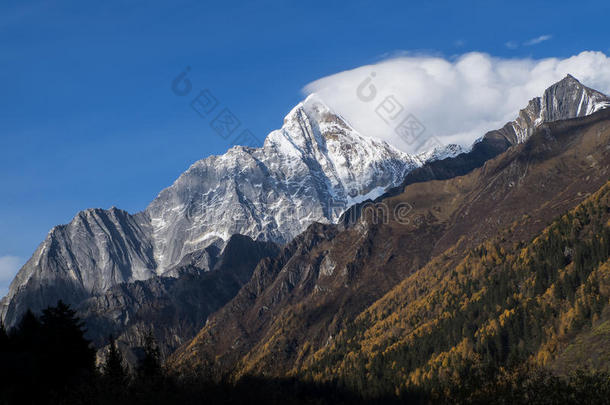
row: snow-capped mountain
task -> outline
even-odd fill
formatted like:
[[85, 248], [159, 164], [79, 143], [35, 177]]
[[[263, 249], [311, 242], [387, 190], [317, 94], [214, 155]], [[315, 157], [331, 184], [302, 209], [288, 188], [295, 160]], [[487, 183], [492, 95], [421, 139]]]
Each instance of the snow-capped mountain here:
[[421, 153], [417, 154], [417, 158], [424, 163], [433, 161], [442, 160], [454, 157], [460, 154], [468, 151], [468, 149], [456, 144], [447, 144], [449, 145], [438, 146], [429, 151], [425, 151]]
[[[412, 157], [381, 141], [360, 135], [343, 119], [331, 111], [316, 95], [311, 95], [287, 115], [282, 128], [269, 134], [261, 148], [233, 147], [223, 156], [212, 156], [195, 163], [142, 212], [133, 215], [115, 208], [109, 210], [91, 209], [79, 213], [69, 224], [54, 227], [12, 282], [8, 294], [0, 303], [0, 316], [11, 327], [28, 308], [38, 310], [61, 299], [69, 303], [77, 303], [93, 295], [102, 293], [117, 284], [149, 279], [155, 276], [180, 276], [186, 267], [204, 270], [211, 268], [226, 242], [233, 234], [242, 234], [258, 241], [285, 243], [303, 231], [313, 222], [335, 222], [350, 205], [380, 196], [387, 188], [399, 185], [410, 171], [426, 163], [459, 155], [464, 150], [451, 144]], [[586, 116], [610, 105], [609, 97], [584, 86], [570, 75], [546, 90], [543, 96], [532, 100], [515, 121], [494, 132], [510, 145], [525, 141], [539, 125], [546, 122]], [[452, 170], [440, 170], [445, 178]]]
[[[515, 120], [508, 123], [500, 131], [514, 144], [525, 142], [539, 125], [544, 123], [586, 116], [605, 108], [610, 107], [610, 98], [602, 93], [585, 86], [572, 76], [568, 74], [565, 78], [546, 89], [543, 96], [535, 98], [529, 101], [528, 106], [520, 111], [518, 116]], [[420, 152], [416, 157], [424, 163], [454, 157], [462, 153], [468, 152], [468, 148], [455, 144], [437, 146], [432, 150]]]
[[162, 191], [146, 210], [135, 215], [113, 208], [109, 210], [93, 209], [81, 212], [68, 224], [53, 228], [33, 256], [18, 273], [2, 303], [2, 318], [10, 325], [29, 307], [37, 310], [61, 298], [69, 302], [77, 302], [93, 294], [101, 293], [116, 284], [147, 279], [156, 275], [176, 276], [175, 268], [182, 263], [196, 261], [199, 268], [207, 268], [232, 234], [243, 234], [256, 240], [286, 243], [313, 222], [333, 222], [351, 204], [380, 195], [386, 188], [398, 184], [408, 171], [421, 165], [421, 161], [392, 147], [384, 142], [362, 136], [340, 117], [332, 112], [317, 96], [311, 95], [286, 116], [282, 128], [269, 134], [262, 148], [235, 146], [222, 156], [212, 156], [195, 163], [168, 188]]
[[341, 118], [330, 111], [316, 95], [311, 95], [286, 116], [283, 127], [269, 134], [262, 148], [234, 147], [222, 156], [215, 156], [196, 162], [170, 187], [162, 191], [146, 210], [153, 230], [155, 260], [161, 271], [178, 262], [184, 255], [212, 244], [222, 244], [232, 235], [238, 233], [259, 240], [285, 243], [301, 232], [312, 222], [333, 222], [349, 205], [362, 199], [381, 194], [387, 187], [399, 183], [406, 172], [420, 165], [420, 161], [380, 141], [360, 135]]

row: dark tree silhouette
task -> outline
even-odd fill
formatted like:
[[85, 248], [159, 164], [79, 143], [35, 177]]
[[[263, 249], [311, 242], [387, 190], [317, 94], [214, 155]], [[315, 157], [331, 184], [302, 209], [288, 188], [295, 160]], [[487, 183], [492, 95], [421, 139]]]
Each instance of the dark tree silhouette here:
[[[82, 323], [74, 311], [61, 301], [54, 307], [50, 307], [44, 310], [40, 320], [30, 311], [26, 312], [18, 326], [9, 332], [7, 350], [1, 354], [0, 403], [48, 403], [65, 402], [66, 398], [82, 392], [94, 378], [95, 353], [85, 338]], [[80, 398], [84, 398], [83, 394], [79, 394]]]
[[0, 352], [4, 352], [8, 350], [9, 348], [9, 342], [8, 335], [4, 326], [4, 323], [0, 321]]
[[84, 338], [83, 324], [74, 311], [60, 300], [56, 306], [45, 309], [41, 317], [43, 342], [42, 343], [45, 350], [45, 359], [53, 370], [54, 377], [64, 381], [85, 374], [91, 374], [95, 368], [95, 350], [90, 346], [90, 342]]
[[106, 354], [105, 361], [100, 368], [100, 386], [102, 389], [100, 397], [105, 398], [108, 403], [120, 403], [125, 400], [125, 395], [130, 382], [130, 378], [129, 371], [125, 364], [122, 354], [117, 345], [116, 341], [112, 335], [108, 337], [110, 342], [108, 353]]
[[122, 354], [118, 348], [116, 341], [111, 335], [109, 338], [110, 344], [109, 350], [104, 363], [101, 368], [102, 376], [107, 384], [113, 387], [119, 387], [123, 388], [126, 383], [128, 382], [129, 376], [128, 370], [124, 363], [124, 360]]
[[163, 371], [161, 365], [160, 352], [153, 334], [152, 332], [148, 332], [145, 336], [144, 341], [144, 354], [138, 365], [137, 373], [139, 378], [142, 379], [148, 380], [157, 378], [161, 376]]
[[40, 343], [41, 333], [41, 323], [31, 310], [28, 310], [24, 315], [19, 323], [12, 333], [11, 338], [18, 347], [18, 349], [24, 350], [29, 349], [33, 349]]

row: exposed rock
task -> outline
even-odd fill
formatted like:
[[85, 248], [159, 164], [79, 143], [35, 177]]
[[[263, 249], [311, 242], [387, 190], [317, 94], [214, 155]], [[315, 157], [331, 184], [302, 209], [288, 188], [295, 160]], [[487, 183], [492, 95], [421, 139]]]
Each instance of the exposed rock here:
[[77, 308], [79, 315], [85, 320], [88, 330], [87, 335], [97, 347], [104, 347], [111, 333], [129, 354], [128, 359], [134, 365], [137, 354], [132, 351], [143, 344], [145, 335], [152, 331], [155, 335], [163, 356], [167, 355], [194, 335], [205, 323], [209, 315], [229, 301], [250, 278], [258, 262], [263, 258], [276, 256], [280, 250], [275, 244], [268, 242], [256, 242], [245, 236], [233, 235], [209, 272], [197, 267], [197, 260], [176, 269], [180, 273], [180, 277], [164, 277], [158, 276], [142, 281], [118, 284], [103, 293], [94, 296], [80, 303]]
[[55, 227], [15, 278], [0, 306], [1, 317], [9, 327], [14, 325], [27, 308], [37, 311], [61, 299], [73, 305], [89, 297], [106, 291], [114, 285], [144, 280], [157, 276], [179, 276], [187, 263], [194, 263], [202, 271], [211, 270], [217, 253], [234, 234], [247, 235], [255, 240], [285, 243], [304, 230], [313, 222], [334, 222], [349, 205], [364, 199], [380, 195], [388, 187], [398, 185], [406, 173], [421, 164], [419, 160], [395, 149], [384, 142], [364, 137], [351, 128], [342, 118], [333, 113], [313, 94], [287, 114], [282, 128], [269, 134], [262, 148], [234, 147], [222, 156], [212, 156], [195, 163], [170, 187], [162, 191], [144, 212], [132, 215], [114, 208], [110, 210], [93, 209], [80, 212], [70, 224]]

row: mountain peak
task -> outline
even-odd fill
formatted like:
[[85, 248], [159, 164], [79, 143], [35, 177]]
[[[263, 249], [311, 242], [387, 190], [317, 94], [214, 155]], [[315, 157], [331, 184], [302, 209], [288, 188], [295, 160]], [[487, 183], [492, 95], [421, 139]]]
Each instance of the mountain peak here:
[[585, 86], [573, 76], [568, 74], [565, 78], [546, 89], [541, 101], [541, 117], [544, 122], [549, 122], [586, 116], [610, 105], [610, 98], [600, 92]]
[[593, 90], [588, 88], [579, 80], [574, 76], [568, 73], [564, 78], [554, 83], [546, 89], [544, 93], [551, 92], [555, 89], [560, 88], [571, 88], [572, 90], [577, 89], [586, 89]]
[[544, 94], [555, 91], [557, 89], [564, 88], [568, 88], [572, 90], [584, 89], [601, 94], [595, 90], [591, 89], [586, 86], [579, 80], [574, 76], [568, 73], [564, 78], [554, 83], [545, 89]]
[[399, 184], [405, 173], [420, 165], [418, 160], [380, 141], [361, 135], [341, 117], [333, 112], [317, 94], [311, 94], [297, 105], [286, 115], [282, 127], [269, 133], [261, 148], [233, 148], [225, 155], [203, 159], [193, 166], [149, 205], [146, 212], [150, 218], [153, 234], [155, 260], [161, 270], [179, 262], [184, 255], [215, 243], [223, 246], [232, 234], [239, 233], [253, 239], [285, 243], [304, 230], [312, 222], [333, 222], [349, 206], [363, 196], [377, 196], [387, 188]]
[[560, 81], [560, 82], [567, 81], [571, 81], [576, 82], [580, 84], [580, 81], [577, 79], [572, 75], [568, 73], [565, 78]]
[[512, 143], [523, 143], [529, 138], [536, 128], [544, 123], [583, 117], [594, 113], [602, 109], [610, 107], [610, 97], [583, 84], [571, 74], [567, 74], [563, 79], [553, 84], [546, 89], [541, 97], [537, 97], [529, 101], [528, 106], [520, 111], [518, 117], [513, 121], [508, 123], [502, 130]]

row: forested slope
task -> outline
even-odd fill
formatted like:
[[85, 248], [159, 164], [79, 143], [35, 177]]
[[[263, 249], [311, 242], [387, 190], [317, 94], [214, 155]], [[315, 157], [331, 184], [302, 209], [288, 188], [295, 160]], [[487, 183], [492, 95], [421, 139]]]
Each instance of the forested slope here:
[[[514, 368], [525, 363], [542, 366], [553, 365], [558, 372], [568, 372], [557, 359], [571, 356], [565, 351], [579, 342], [573, 338], [579, 333], [598, 335], [607, 329], [610, 292], [610, 181], [575, 209], [557, 219], [529, 243], [510, 243], [512, 229], [468, 252], [467, 256], [456, 264], [448, 251], [408, 278], [363, 313], [328, 346], [319, 351], [299, 373], [317, 381], [335, 381], [372, 396], [421, 388], [432, 389], [444, 386], [466, 386], [477, 370], [484, 370], [488, 374]], [[609, 364], [604, 362], [592, 363], [571, 353], [573, 363], [607, 369]], [[608, 356], [610, 347], [602, 341], [597, 347], [597, 355]]]

